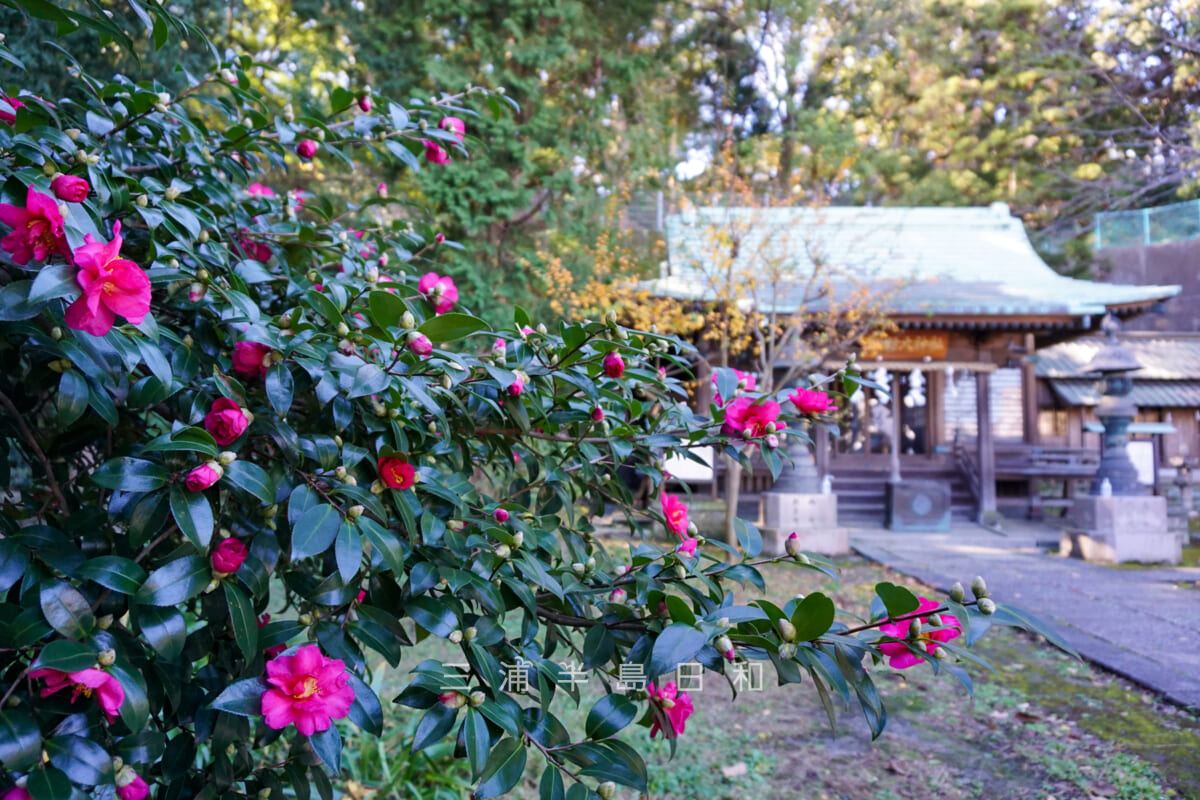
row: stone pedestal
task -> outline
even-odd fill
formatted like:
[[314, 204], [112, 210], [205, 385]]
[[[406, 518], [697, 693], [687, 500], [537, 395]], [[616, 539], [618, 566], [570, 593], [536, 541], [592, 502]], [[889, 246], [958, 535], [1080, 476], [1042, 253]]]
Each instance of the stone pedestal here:
[[763, 552], [767, 555], [779, 555], [784, 553], [784, 543], [793, 531], [800, 537], [801, 549], [825, 555], [840, 555], [850, 552], [847, 530], [837, 527], [837, 499], [835, 494], [801, 494], [768, 492], [763, 495], [763, 525], [760, 529], [763, 539]]
[[1119, 495], [1110, 497], [1090, 496], [1076, 498], [1060, 540], [1060, 553], [1100, 563], [1122, 563], [1133, 562], [1178, 564], [1181, 559], [1181, 542], [1178, 534], [1168, 529], [1166, 497], [1157, 496], [1138, 496]]

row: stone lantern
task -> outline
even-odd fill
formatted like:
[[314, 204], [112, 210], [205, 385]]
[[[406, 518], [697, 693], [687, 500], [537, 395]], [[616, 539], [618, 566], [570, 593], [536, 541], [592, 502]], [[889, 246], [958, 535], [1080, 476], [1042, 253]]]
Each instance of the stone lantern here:
[[1133, 495], [1142, 494], [1137, 478], [1137, 471], [1128, 454], [1128, 427], [1136, 417], [1137, 409], [1130, 396], [1133, 388], [1133, 379], [1130, 374], [1143, 368], [1136, 356], [1117, 339], [1120, 324], [1109, 314], [1101, 325], [1107, 341], [1083, 371], [1101, 375], [1102, 395], [1094, 413], [1103, 426], [1101, 462], [1090, 487], [1090, 495], [1104, 494], [1103, 485], [1107, 480], [1113, 495]]
[[1070, 510], [1060, 541], [1060, 553], [1102, 563], [1161, 562], [1176, 564], [1181, 560], [1181, 541], [1168, 527], [1166, 497], [1147, 494], [1140, 489], [1135, 468], [1128, 454], [1128, 430], [1138, 411], [1130, 397], [1133, 386], [1131, 374], [1142, 367], [1137, 359], [1118, 339], [1119, 323], [1109, 315], [1101, 325], [1107, 340], [1085, 369], [1088, 373], [1101, 375], [1103, 393], [1095, 414], [1104, 426], [1101, 460], [1087, 496], [1078, 497]]

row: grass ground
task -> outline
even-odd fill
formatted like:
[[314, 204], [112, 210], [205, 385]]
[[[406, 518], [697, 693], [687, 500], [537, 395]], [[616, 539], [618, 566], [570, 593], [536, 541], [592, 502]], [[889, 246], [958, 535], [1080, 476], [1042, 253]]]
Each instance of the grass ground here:
[[[672, 761], [662, 740], [649, 741], [643, 729], [629, 729], [623, 737], [645, 755], [651, 774], [650, 796], [658, 800], [773, 800], [903, 800], [988, 798], [1056, 800], [1200, 798], [1200, 720], [1153, 698], [1123, 680], [1071, 658], [1022, 633], [1005, 629], [989, 633], [976, 649], [997, 668], [998, 676], [971, 668], [976, 684], [973, 700], [948, 674], [938, 677], [920, 667], [900, 672], [881, 667], [874, 674], [891, 716], [886, 732], [873, 744], [856, 707], [842, 712], [832, 731], [815, 694], [804, 684], [743, 693], [734, 703], [724, 683], [713, 680], [694, 696], [696, 711]], [[389, 743], [371, 752], [348, 753], [357, 781], [348, 786], [353, 797], [425, 799], [466, 796], [463, 768], [451, 760], [448, 747], [433, 760], [413, 759], [404, 752], [405, 730], [410, 738], [415, 716], [398, 706], [390, 706]], [[844, 561], [840, 584], [825, 581], [814, 573], [781, 567], [768, 571], [768, 583], [775, 598], [820, 589], [834, 594], [839, 606], [865, 610], [876, 582], [887, 580], [921, 589], [920, 585], [868, 561]], [[513, 794], [523, 800], [536, 798], [541, 763], [531, 756], [527, 777]], [[385, 762], [394, 773], [409, 770], [409, 787], [398, 781], [391, 791], [377, 791]], [[581, 710], [558, 709], [565, 722], [579, 727], [591, 703], [586, 696]], [[397, 673], [383, 692], [385, 700], [407, 680]], [[430, 654], [413, 654], [406, 668]]]

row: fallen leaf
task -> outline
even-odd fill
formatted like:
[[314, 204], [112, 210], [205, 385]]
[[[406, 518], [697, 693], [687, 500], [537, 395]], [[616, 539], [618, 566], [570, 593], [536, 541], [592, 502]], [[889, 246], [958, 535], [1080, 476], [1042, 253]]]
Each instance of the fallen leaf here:
[[742, 776], [748, 773], [747, 765], [743, 762], [739, 761], [729, 766], [722, 766], [721, 771], [724, 777], [731, 778]]

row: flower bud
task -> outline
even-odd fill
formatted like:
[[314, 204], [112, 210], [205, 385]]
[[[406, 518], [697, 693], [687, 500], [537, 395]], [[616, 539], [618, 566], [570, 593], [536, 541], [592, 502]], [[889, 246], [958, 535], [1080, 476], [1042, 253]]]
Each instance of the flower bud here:
[[405, 311], [401, 318], [401, 327], [406, 330], [410, 330], [416, 327], [416, 323], [414, 315], [409, 311]]
[[487, 698], [485, 693], [481, 691], [474, 691], [469, 696], [469, 704], [474, 708], [481, 706], [485, 702]]
[[374, 266], [368, 266], [364, 272], [364, 280], [369, 283], [374, 283], [378, 282], [380, 275], [379, 269]]
[[216, 590], [220, 584], [219, 580], [212, 580], [206, 587], [203, 591], [204, 594], [209, 594]]
[[[391, 419], [396, 419], [400, 416], [400, 412], [399, 408], [393, 407], [388, 409], [387, 416]], [[431, 433], [436, 432], [436, 427], [434, 426], [432, 430], [430, 430]], [[432, 422], [431, 425], [435, 425]]]
[[780, 444], [779, 437], [775, 434], [769, 434], [764, 438], [764, 442], [769, 449], [777, 449]]
[[197, 237], [197, 241], [202, 244], [208, 242], [210, 238], [210, 232], [206, 229], [202, 229]]
[[547, 328], [544, 323], [539, 323], [536, 327], [536, 331], [540, 334], [545, 335], [547, 334]]
[[271, 518], [275, 516], [278, 512], [278, 504], [272, 504], [263, 509], [263, 516], [266, 518]]
[[510, 517], [509, 513], [506, 509], [498, 508], [493, 513], [494, 520], [498, 523], [504, 523], [508, 521]]
[[517, 530], [513, 535], [513, 546], [518, 547], [522, 546], [524, 542], [524, 535], [523, 531]]
[[453, 382], [451, 378], [448, 374], [442, 375], [440, 383], [442, 388], [445, 390], [450, 390], [453, 386]]
[[797, 636], [797, 632], [793, 624], [785, 618], [781, 618], [778, 623], [778, 627], [782, 638], [787, 642], [794, 642]]
[[460, 532], [465, 529], [466, 523], [462, 520], [453, 519], [446, 522], [446, 527], [452, 531], [456, 532]]
[[449, 641], [453, 644], [460, 644], [463, 640], [463, 631], [455, 629], [447, 637]]
[[505, 560], [511, 556], [511, 548], [505, 544], [499, 544], [495, 549], [495, 555], [499, 558]]
[[797, 646], [789, 641], [780, 645], [778, 653], [781, 658], [785, 660], [791, 660], [796, 654], [797, 650]]
[[474, 626], [470, 626], [463, 631], [463, 637], [464, 641], [470, 642], [477, 637], [478, 633], [477, 627]]
[[232, 451], [221, 451], [218, 456], [218, 463], [223, 466], [228, 466], [237, 460], [237, 454]]
[[58, 326], [54, 326], [51, 330], [50, 333], [51, 338], [56, 341], [60, 341], [63, 337], [64, 333], [62, 328]]
[[611, 592], [609, 598], [609, 602], [620, 604], [624, 603], [627, 598], [627, 594], [624, 589], [618, 588]]
[[997, 606], [995, 602], [989, 598], [985, 597], [978, 600], [978, 608], [982, 614], [990, 616], [996, 612]]
[[801, 554], [800, 540], [797, 532], [792, 532], [785, 541], [785, 552], [794, 559], [798, 558]]
[[965, 597], [965, 593], [964, 588], [961, 582], [956, 582], [951, 588], [949, 592], [950, 599], [958, 603], [962, 603]]
[[572, 565], [572, 570], [578, 575], [583, 575], [586, 571], [585, 565], [581, 562], [574, 562]]
[[446, 692], [438, 696], [438, 700], [445, 706], [451, 709], [458, 709], [462, 707], [466, 704], [467, 698], [459, 692]]
[[919, 639], [922, 631], [922, 624], [920, 618], [915, 618], [910, 621], [908, 632], [908, 638], [912, 640]]
[[984, 579], [980, 576], [976, 576], [971, 585], [971, 589], [976, 599], [980, 599], [988, 597], [989, 593]]
[[83, 164], [87, 162], [88, 155], [86, 151], [82, 149], [76, 151], [74, 157], [75, 161], [79, 164]]
[[344, 322], [340, 322], [337, 326], [336, 330], [338, 337], [347, 337], [350, 333], [350, 329], [348, 325]]
[[113, 614], [106, 614], [96, 619], [96, 626], [102, 630], [108, 630], [111, 626], [114, 620]]
[[116, 658], [116, 651], [110, 648], [101, 651], [97, 657], [97, 662], [104, 667], [112, 666], [115, 662]]
[[139, 207], [144, 208], [148, 206], [148, 197], [145, 195], [139, 195], [136, 199], [136, 203]]
[[82, 133], [81, 129], [73, 128], [69, 128], [64, 131], [69, 138], [74, 142], [78, 140], [78, 139]]
[[299, 615], [297, 622], [303, 626], [310, 626], [313, 622], [313, 618], [311, 614], [306, 613]]
[[47, 160], [43, 165], [42, 170], [43, 174], [48, 177], [57, 173], [57, 167], [53, 161]]
[[733, 661], [736, 655], [733, 645], [728, 636], [723, 634], [714, 639], [714, 646], [723, 656], [726, 660]]
[[285, 105], [283, 112], [283, 117], [285, 121], [290, 123], [294, 121], [295, 117], [294, 109], [291, 103]]
[[357, 486], [357, 479], [352, 475], [348, 475], [344, 481], [345, 485], [352, 486]]
[[610, 800], [615, 797], [617, 788], [615, 783], [612, 781], [606, 781], [598, 785], [596, 792], [602, 800]]
[[378, 417], [386, 417], [388, 412], [387, 408], [377, 401], [372, 401], [372, 409], [374, 414]]
[[586, 569], [590, 571], [595, 569], [596, 565], [596, 561], [594, 557], [590, 557], [586, 560], [585, 565]]
[[179, 189], [174, 186], [169, 186], [164, 192], [164, 198], [169, 201], [173, 201], [178, 198], [180, 193]]
[[229, 84], [237, 84], [237, 75], [231, 70], [227, 68], [220, 70], [220, 78]]
[[347, 516], [351, 519], [356, 519], [362, 516], [365, 511], [364, 506], [357, 504], [347, 509]]

